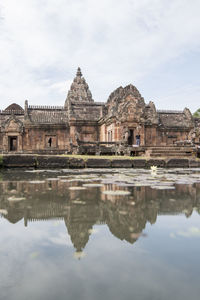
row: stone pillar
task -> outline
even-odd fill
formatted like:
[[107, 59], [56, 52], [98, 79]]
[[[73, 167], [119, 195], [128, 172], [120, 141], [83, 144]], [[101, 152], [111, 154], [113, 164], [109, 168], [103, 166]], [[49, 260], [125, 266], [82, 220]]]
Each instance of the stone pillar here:
[[7, 151], [9, 150], [8, 147], [9, 147], [8, 142], [8, 136], [5, 134], [3, 137], [3, 151], [9, 152]]
[[145, 146], [145, 129], [144, 125], [139, 125], [141, 126], [140, 133], [140, 146]]
[[17, 151], [22, 152], [23, 150], [23, 142], [22, 135], [18, 135], [20, 136], [17, 136], [18, 141], [17, 144]]

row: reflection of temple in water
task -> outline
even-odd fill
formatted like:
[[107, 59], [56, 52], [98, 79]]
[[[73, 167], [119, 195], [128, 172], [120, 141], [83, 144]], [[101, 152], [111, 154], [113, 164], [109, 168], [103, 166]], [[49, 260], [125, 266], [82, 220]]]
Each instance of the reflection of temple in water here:
[[[176, 186], [176, 190], [156, 190], [149, 187], [135, 187], [130, 189], [131, 193], [129, 197], [106, 195], [101, 192], [105, 189], [116, 189], [119, 187], [106, 185], [99, 188], [89, 188], [80, 191], [76, 190], [70, 190], [69, 187], [72, 183], [65, 180], [49, 180], [39, 181], [2, 181], [0, 185], [0, 212], [3, 217], [13, 224], [23, 219], [26, 227], [29, 222], [44, 220], [60, 219], [64, 221], [74, 247], [78, 252], [82, 251], [88, 242], [92, 229], [95, 224], [107, 224], [110, 231], [115, 237], [133, 244], [142, 233], [148, 221], [151, 224], [156, 223], [157, 215], [162, 214], [178, 214], [183, 213], [188, 217], [192, 214], [193, 210], [200, 212], [200, 183], [191, 185], [180, 185]], [[78, 183], [73, 182], [73, 186]]]

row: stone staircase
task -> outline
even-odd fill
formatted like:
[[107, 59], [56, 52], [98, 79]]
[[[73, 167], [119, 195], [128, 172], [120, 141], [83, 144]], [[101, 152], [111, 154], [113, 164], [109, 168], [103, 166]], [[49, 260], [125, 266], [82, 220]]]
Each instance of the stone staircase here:
[[150, 147], [146, 148], [145, 155], [147, 156], [160, 158], [158, 157], [187, 157], [191, 156], [195, 154], [195, 148], [191, 146], [177, 146], [171, 145], [173, 146], [160, 146]]

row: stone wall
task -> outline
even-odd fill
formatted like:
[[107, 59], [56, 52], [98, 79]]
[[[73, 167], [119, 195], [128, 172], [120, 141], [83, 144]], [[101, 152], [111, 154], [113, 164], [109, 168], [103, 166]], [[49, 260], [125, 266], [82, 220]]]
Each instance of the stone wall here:
[[135, 86], [131, 84], [124, 87], [120, 87], [111, 93], [106, 103], [102, 103], [94, 102], [88, 85], [83, 76], [79, 67], [75, 77], [68, 93], [67, 98], [63, 107], [51, 106], [28, 106], [28, 102], [26, 99], [24, 109], [14, 103], [5, 110], [0, 112], [0, 152], [7, 152], [12, 151], [21, 153], [26, 152], [38, 153], [39, 151], [59, 153], [63, 152], [78, 153], [79, 142], [89, 142], [93, 143], [106, 142], [103, 148], [108, 147], [108, 152], [114, 152], [109, 149], [109, 143], [117, 143], [124, 154], [131, 152], [127, 149], [136, 144], [136, 135], [140, 135], [140, 146], [144, 147], [161, 146], [170, 145], [178, 141], [182, 141], [190, 139], [196, 143], [200, 143], [200, 121], [193, 118], [189, 110], [186, 108], [182, 111], [157, 111], [155, 105], [151, 100], [147, 105]]
[[70, 138], [69, 134], [69, 130], [66, 126], [62, 126], [44, 125], [43, 126], [31, 127], [26, 127], [25, 130], [23, 142], [23, 151], [46, 150], [65, 150], [69, 148]]

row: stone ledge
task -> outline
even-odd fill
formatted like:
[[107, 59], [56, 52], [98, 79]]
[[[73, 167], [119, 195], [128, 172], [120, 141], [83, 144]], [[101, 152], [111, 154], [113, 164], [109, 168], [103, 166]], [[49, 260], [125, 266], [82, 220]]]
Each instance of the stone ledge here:
[[162, 167], [162, 168], [166, 167], [166, 161], [163, 159], [150, 159], [146, 161], [146, 166], [150, 168], [152, 166]]
[[111, 161], [111, 167], [114, 168], [132, 168], [133, 166], [133, 160], [125, 159], [115, 159]]
[[189, 159], [185, 159], [173, 158], [174, 159], [169, 159], [166, 163], [166, 167], [169, 168], [188, 168], [189, 166]]
[[81, 168], [85, 168], [85, 161], [83, 159], [79, 158], [69, 158], [69, 168], [76, 168], [74, 169]]
[[134, 159], [133, 161], [132, 159], [133, 165], [133, 167], [136, 168], [146, 168], [146, 166], [147, 160], [145, 159]]
[[155, 166], [165, 168], [185, 168], [192, 167], [190, 168], [200, 167], [200, 160], [194, 159], [181, 158], [161, 159], [135, 159], [101, 158], [85, 158], [60, 156], [46, 155], [2, 155], [0, 158], [0, 167], [10, 168], [14, 167], [23, 168], [58, 168], [77, 168], [75, 169], [84, 168], [150, 168], [151, 166]]
[[3, 156], [2, 163], [2, 167], [10, 168], [15, 167], [36, 167], [36, 163], [35, 158], [34, 156], [20, 155], [5, 155], [7, 156]]
[[86, 168], [110, 168], [111, 166], [111, 160], [109, 159], [99, 159], [95, 158], [97, 159], [93, 158], [95, 159], [90, 158], [92, 159], [87, 159], [86, 164]]
[[35, 156], [36, 166], [36, 168], [68, 168], [69, 166], [69, 159], [68, 157], [50, 156]]
[[200, 160], [196, 161], [198, 160], [189, 160], [189, 167], [192, 168], [199, 168], [200, 166]]

